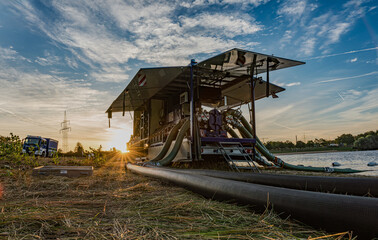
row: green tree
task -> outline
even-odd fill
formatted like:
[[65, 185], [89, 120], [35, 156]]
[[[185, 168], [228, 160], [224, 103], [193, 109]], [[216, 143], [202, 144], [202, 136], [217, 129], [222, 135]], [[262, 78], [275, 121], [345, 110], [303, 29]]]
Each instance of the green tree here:
[[90, 150], [89, 155], [93, 163], [96, 167], [102, 166], [106, 162], [106, 158], [104, 156], [104, 152], [102, 150], [102, 145], [100, 145], [98, 149], [97, 149], [90, 147], [89, 148]]
[[359, 135], [355, 136], [355, 140], [357, 140], [362, 137], [368, 137], [366, 136], [371, 135], [375, 136], [373, 135], [378, 135], [378, 129], [376, 132], [372, 131], [369, 131], [364, 133], [358, 134]]
[[361, 137], [354, 142], [354, 147], [355, 147], [360, 150], [374, 150], [378, 149], [378, 135], [368, 135], [365, 137]]
[[307, 141], [306, 146], [307, 147], [315, 147], [315, 144], [313, 140], [309, 140], [311, 141]]
[[302, 141], [297, 141], [296, 146], [298, 148], [302, 148], [306, 147], [306, 144]]
[[351, 134], [341, 134], [343, 135], [339, 136], [335, 139], [336, 141], [336, 143], [341, 144], [352, 145], [354, 143], [355, 139], [353, 135]]
[[286, 141], [285, 142], [285, 148], [294, 148], [295, 147], [294, 143], [288, 140]]
[[22, 142], [18, 135], [13, 135], [13, 133], [10, 133], [10, 136], [0, 136], [0, 156], [10, 156], [14, 157], [21, 154], [22, 150]]
[[0, 161], [5, 160], [7, 163], [34, 167], [38, 165], [38, 162], [34, 155], [30, 156], [29, 156], [22, 154], [23, 143], [21, 139], [17, 135], [13, 135], [13, 133], [10, 133], [10, 136], [0, 136]]
[[75, 147], [75, 155], [79, 156], [83, 156], [84, 152], [84, 150], [83, 145], [79, 142], [78, 141]]
[[328, 141], [322, 138], [318, 139], [316, 138], [314, 141], [317, 146], [327, 146], [328, 145]]

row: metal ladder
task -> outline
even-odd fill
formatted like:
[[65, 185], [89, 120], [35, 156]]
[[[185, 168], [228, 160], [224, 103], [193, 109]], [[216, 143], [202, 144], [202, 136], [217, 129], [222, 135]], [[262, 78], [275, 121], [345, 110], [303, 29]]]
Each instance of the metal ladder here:
[[[240, 142], [218, 142], [217, 144], [219, 150], [222, 154], [225, 159], [228, 163], [231, 169], [235, 170], [239, 172], [240, 172], [240, 169], [250, 169], [255, 172], [260, 172], [260, 171], [255, 164], [250, 155], [251, 154], [248, 154], [243, 146]], [[229, 154], [226, 150], [237, 150], [235, 149], [239, 150], [240, 154], [233, 156], [233, 154]], [[236, 163], [247, 163], [248, 166], [240, 166]], [[243, 157], [240, 159], [238, 159], [234, 157]], [[227, 145], [227, 147], [224, 146]]]

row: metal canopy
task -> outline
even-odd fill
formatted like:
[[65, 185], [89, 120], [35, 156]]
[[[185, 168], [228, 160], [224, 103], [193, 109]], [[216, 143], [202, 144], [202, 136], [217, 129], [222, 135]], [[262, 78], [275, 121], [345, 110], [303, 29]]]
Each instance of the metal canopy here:
[[[227, 101], [228, 105], [233, 105], [244, 104], [250, 102], [251, 97], [250, 94], [251, 94], [250, 83], [248, 79], [245, 80], [226, 89], [222, 90], [222, 96], [227, 96]], [[257, 81], [255, 89], [255, 100], [257, 100], [266, 97], [266, 86], [267, 82], [263, 80]], [[269, 82], [270, 90], [270, 94], [268, 95], [275, 95], [277, 93], [284, 91], [285, 89], [274, 84], [270, 83]]]
[[161, 68], [141, 68], [128, 85], [117, 98], [116, 98], [106, 112], [112, 112], [133, 111], [137, 109], [145, 103], [149, 99], [155, 96], [156, 93], [165, 88], [167, 84], [171, 82], [181, 73], [189, 67], [165, 67]]
[[[253, 52], [239, 49], [233, 49], [203, 61], [197, 64], [194, 68], [194, 75], [201, 87], [205, 87], [220, 88], [222, 97], [227, 96], [227, 101], [228, 105], [242, 104], [250, 102], [250, 67], [256, 54], [256, 64], [254, 74], [260, 74], [266, 72], [267, 68], [267, 60], [269, 60], [269, 71], [272, 71], [303, 64], [303, 62]], [[150, 98], [159, 99], [165, 99], [178, 92], [189, 88], [188, 84], [190, 77], [190, 66], [176, 67], [144, 68], [139, 70], [125, 89], [108, 108], [107, 112], [114, 112], [133, 111], [144, 105]], [[255, 100], [266, 97], [266, 81], [260, 80], [256, 83], [255, 92]], [[269, 82], [269, 94], [274, 95], [279, 92], [286, 90]]]
[[273, 56], [239, 49], [235, 48], [203, 61], [197, 64], [199, 66], [211, 69], [230, 72], [230, 74], [239, 76], [244, 75], [249, 75], [250, 71], [250, 67], [252, 63], [254, 55], [256, 55], [256, 65], [255, 74], [260, 74], [266, 72], [267, 66], [267, 59], [269, 58], [270, 63], [269, 66], [269, 71], [272, 71], [289, 67], [305, 64], [304, 62]]

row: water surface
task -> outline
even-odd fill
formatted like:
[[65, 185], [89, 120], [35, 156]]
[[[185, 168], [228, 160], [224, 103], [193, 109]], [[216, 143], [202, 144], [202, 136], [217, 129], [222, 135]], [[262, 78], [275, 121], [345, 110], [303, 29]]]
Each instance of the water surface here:
[[341, 166], [333, 168], [350, 168], [360, 170], [372, 170], [370, 171], [356, 174], [361, 175], [378, 176], [378, 166], [370, 167], [366, 165], [370, 162], [373, 161], [378, 163], [378, 150], [374, 150], [372, 151], [364, 151], [342, 152], [335, 152], [317, 153], [295, 154], [281, 155], [277, 154], [277, 157], [281, 158], [285, 162], [296, 165], [301, 164], [305, 166], [322, 167], [332, 167], [332, 162], [337, 162], [341, 164]]

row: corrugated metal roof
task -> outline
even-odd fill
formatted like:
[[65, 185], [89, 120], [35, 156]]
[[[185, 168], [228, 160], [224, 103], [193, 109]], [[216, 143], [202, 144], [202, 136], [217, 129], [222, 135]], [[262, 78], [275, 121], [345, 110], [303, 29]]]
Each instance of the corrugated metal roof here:
[[[254, 56], [256, 56], [256, 64], [255, 73], [260, 74], [266, 72], [267, 68], [267, 59], [269, 59], [269, 71], [273, 71], [298, 65], [305, 64], [302, 62], [288, 59], [239, 49], [232, 49], [197, 64], [194, 69], [194, 74], [200, 81], [200, 86], [204, 87], [208, 86], [220, 88], [223, 96], [227, 96], [229, 105], [247, 103], [250, 99], [250, 89], [249, 85], [250, 69]], [[133, 111], [140, 107], [151, 98], [165, 98], [183, 89], [187, 89], [190, 78], [189, 66], [180, 66], [176, 67], [141, 68], [128, 85], [115, 100], [107, 110], [112, 112]], [[255, 86], [256, 100], [265, 97], [266, 81], [261, 81]], [[277, 93], [285, 90], [285, 89], [270, 83], [270, 93]]]

